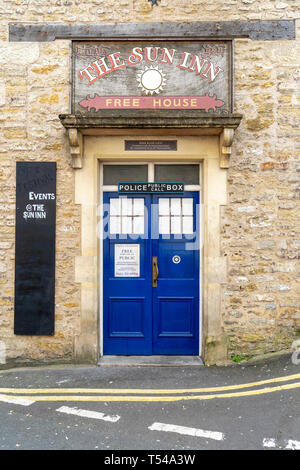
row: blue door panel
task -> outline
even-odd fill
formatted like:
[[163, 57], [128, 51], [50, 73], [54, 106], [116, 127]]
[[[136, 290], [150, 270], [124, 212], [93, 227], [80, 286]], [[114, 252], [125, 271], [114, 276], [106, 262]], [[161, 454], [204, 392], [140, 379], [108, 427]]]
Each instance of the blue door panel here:
[[[158, 234], [159, 223], [157, 206], [160, 198], [167, 197], [155, 195], [131, 196], [144, 198], [145, 210], [145, 234], [131, 239], [123, 235], [104, 236], [103, 247], [103, 267], [104, 287], [103, 310], [104, 337], [103, 346], [104, 354], [123, 355], [150, 355], [154, 354], [169, 355], [199, 355], [199, 257], [198, 234], [196, 228], [196, 216], [199, 200], [199, 194], [190, 192], [178, 197], [186, 197], [193, 198], [194, 226], [194, 235], [170, 235], [169, 239], [163, 235]], [[140, 277], [115, 277], [115, 244], [138, 244], [140, 252]], [[157, 257], [159, 273], [157, 287], [152, 287], [152, 256]], [[120, 197], [115, 193], [104, 193], [104, 204], [108, 204], [108, 213], [110, 199]], [[188, 249], [194, 241], [194, 249]]]
[[[185, 248], [185, 242], [180, 241], [176, 240], [164, 240], [158, 243], [159, 276], [160, 280], [165, 279], [188, 279], [193, 280], [195, 271], [194, 267], [195, 257], [189, 253], [187, 255]], [[180, 263], [175, 264], [172, 259], [175, 255], [180, 257]]]
[[145, 298], [109, 298], [109, 337], [121, 338], [134, 337], [144, 338], [144, 320]]
[[[198, 193], [185, 193], [181, 198], [193, 198], [193, 228], [194, 234], [170, 235], [168, 240], [162, 233], [153, 243], [153, 257], [157, 254], [159, 274], [157, 287], [153, 289], [153, 354], [186, 355], [199, 355], [199, 245], [198, 229], [196, 225], [199, 197]], [[154, 203], [158, 204], [161, 198], [169, 198], [169, 196], [153, 196]], [[189, 247], [194, 240], [194, 250], [187, 249], [187, 242]]]
[[[152, 304], [148, 302], [152, 294], [152, 273], [147, 268], [151, 262], [151, 245], [145, 237], [139, 236], [135, 239], [131, 239], [125, 235], [118, 235], [106, 236], [110, 227], [104, 227], [103, 254], [103, 289], [104, 293], [103, 306], [103, 353], [107, 355], [152, 355]], [[115, 277], [114, 267], [115, 263], [115, 244], [129, 245], [139, 245], [140, 255], [140, 277]], [[104, 193], [103, 201], [105, 209], [109, 212], [110, 199], [120, 197], [115, 193]], [[149, 198], [142, 196], [146, 209], [150, 204]]]
[[174, 337], [179, 338], [186, 337], [190, 338], [194, 336], [193, 314], [194, 304], [193, 299], [177, 297], [171, 298], [158, 298], [158, 330], [157, 332], [159, 337]]

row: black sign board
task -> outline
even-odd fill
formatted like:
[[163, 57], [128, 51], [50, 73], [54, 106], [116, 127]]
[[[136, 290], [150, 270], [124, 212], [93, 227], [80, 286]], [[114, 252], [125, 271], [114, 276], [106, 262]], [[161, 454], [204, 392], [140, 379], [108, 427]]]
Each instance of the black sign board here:
[[125, 151], [177, 151], [177, 140], [125, 140]]
[[184, 194], [184, 183], [160, 182], [155, 182], [151, 183], [147, 182], [141, 182], [135, 183], [131, 182], [120, 182], [118, 185], [118, 190], [119, 194], [125, 194], [140, 193], [145, 194], [149, 193], [170, 194], [168, 193], [175, 194]]
[[55, 235], [56, 213], [56, 162], [17, 162], [16, 173], [16, 241], [15, 264], [15, 310], [14, 333], [21, 335], [54, 335], [54, 305], [55, 283]]

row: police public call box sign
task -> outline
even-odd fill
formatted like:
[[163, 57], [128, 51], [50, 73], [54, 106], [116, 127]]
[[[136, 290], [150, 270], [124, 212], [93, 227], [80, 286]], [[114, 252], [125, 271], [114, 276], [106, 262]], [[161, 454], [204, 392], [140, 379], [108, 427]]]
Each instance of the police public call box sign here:
[[156, 193], [161, 194], [184, 194], [184, 183], [172, 183], [168, 182], [164, 183], [158, 182], [153, 183], [145, 182], [136, 183], [134, 182], [122, 182], [118, 184], [118, 194], [152, 194]]
[[15, 275], [15, 302], [14, 333], [20, 335], [54, 335], [54, 305], [55, 283], [55, 237], [56, 215], [56, 162], [17, 162], [16, 167], [16, 222]]
[[231, 41], [191, 41], [117, 42], [94, 42], [74, 41], [73, 46], [73, 59], [72, 68], [73, 76], [72, 113], [97, 116], [101, 110], [136, 110], [141, 109], [162, 110], [177, 110], [181, 109], [196, 110], [212, 115], [226, 115], [232, 111], [232, 62]]

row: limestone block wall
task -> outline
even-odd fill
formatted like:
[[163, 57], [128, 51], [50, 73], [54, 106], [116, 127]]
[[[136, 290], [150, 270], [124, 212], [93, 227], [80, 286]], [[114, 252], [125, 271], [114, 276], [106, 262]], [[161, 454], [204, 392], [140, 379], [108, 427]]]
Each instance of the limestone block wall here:
[[251, 44], [247, 41], [239, 40], [235, 42], [235, 109], [243, 113], [244, 118], [237, 133], [228, 178], [228, 204], [223, 211], [223, 230], [222, 252], [228, 259], [228, 284], [224, 290], [224, 329], [229, 336], [231, 353], [248, 354], [263, 353], [288, 348], [294, 335], [299, 335], [300, 321], [299, 272], [300, 245], [299, 232], [300, 182], [299, 137], [300, 97], [299, 42], [256, 42]]
[[[57, 117], [61, 111], [68, 112], [69, 106], [69, 42], [37, 44], [18, 44], [8, 43], [3, 37], [0, 46], [0, 178], [0, 286], [1, 291], [0, 306], [0, 340], [5, 347], [6, 362], [13, 361], [19, 362], [71, 360], [73, 356], [74, 333], [78, 330], [80, 311], [80, 299], [78, 286], [74, 280], [74, 259], [80, 247], [80, 207], [74, 204], [74, 171], [71, 167], [68, 147], [62, 127]], [[56, 262], [55, 337], [14, 336], [14, 256], [16, 161], [38, 161], [57, 161], [57, 201]], [[7, 29], [7, 24], [2, 26], [2, 31]]]
[[[75, 279], [75, 256], [80, 256], [80, 206], [74, 203], [74, 171], [71, 167], [68, 144], [57, 114], [70, 112], [70, 41], [58, 41], [46, 43], [8, 43], [8, 22], [114, 22], [263, 20], [296, 19], [297, 37], [295, 41], [253, 41], [245, 39], [235, 40], [234, 49], [235, 112], [243, 113], [244, 118], [236, 133], [229, 169], [227, 173], [227, 204], [223, 206], [220, 251], [227, 261], [227, 282], [223, 286], [223, 299], [221, 307], [223, 333], [228, 345], [228, 356], [264, 353], [288, 348], [300, 329], [300, 302], [299, 283], [300, 229], [299, 209], [300, 187], [299, 139], [300, 75], [299, 65], [300, 49], [300, 15], [299, 2], [295, 0], [218, 0], [211, 2], [204, 0], [161, 0], [155, 8], [146, 0], [13, 0], [1, 0], [0, 5], [0, 290], [0, 331], [1, 361], [66, 361], [74, 359], [74, 338], [80, 334], [80, 291]], [[15, 161], [57, 161], [57, 205], [56, 332], [54, 337], [33, 337], [13, 336], [14, 261], [15, 193]]]

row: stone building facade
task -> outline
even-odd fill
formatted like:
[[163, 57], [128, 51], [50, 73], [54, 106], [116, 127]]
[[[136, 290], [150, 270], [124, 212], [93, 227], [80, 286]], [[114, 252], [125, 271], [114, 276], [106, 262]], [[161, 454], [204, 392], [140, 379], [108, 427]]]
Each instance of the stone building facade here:
[[[184, 154], [189, 161], [203, 163], [203, 243], [201, 297], [202, 332], [200, 353], [206, 364], [224, 363], [234, 357], [246, 357], [280, 351], [289, 351], [293, 342], [300, 334], [299, 259], [300, 255], [299, 212], [300, 184], [299, 138], [300, 80], [300, 23], [299, 2], [292, 0], [220, 0], [213, 2], [194, 0], [188, 2], [162, 0], [153, 5], [148, 0], [80, 1], [1, 0], [0, 5], [0, 208], [0, 364], [87, 362], [96, 363], [101, 353], [101, 319], [99, 312], [101, 277], [99, 273], [99, 244], [95, 235], [98, 222], [95, 174], [97, 161], [118, 161], [116, 154], [124, 161], [124, 152], [119, 140], [125, 136], [144, 138], [176, 135], [182, 151], [173, 161], [179, 163]], [[274, 31], [269, 30], [264, 39], [241, 32], [234, 37], [228, 32], [221, 38], [204, 32], [203, 38], [233, 41], [234, 98], [233, 114], [243, 116], [235, 127], [233, 141], [223, 143], [228, 150], [228, 165], [219, 165], [223, 133], [176, 131], [180, 126], [164, 131], [164, 127], [138, 126], [139, 130], [127, 129], [124, 122], [117, 131], [115, 126], [81, 132], [80, 126], [71, 122], [71, 40], [77, 40], [76, 26], [90, 24], [112, 24], [113, 28], [131, 23], [146, 25], [164, 23], [178, 29], [178, 40], [182, 28], [197, 22], [210, 22], [217, 31], [228, 21], [247, 26], [249, 32], [255, 22], [275, 22]], [[14, 335], [16, 173], [16, 162], [57, 162], [55, 298], [55, 335]], [[63, 25], [72, 35], [55, 38], [32, 36], [28, 24]], [[284, 19], [295, 26], [291, 36], [276, 37], [276, 29]], [[73, 163], [82, 154], [82, 165]], [[23, 25], [24, 33], [13, 34]]]

